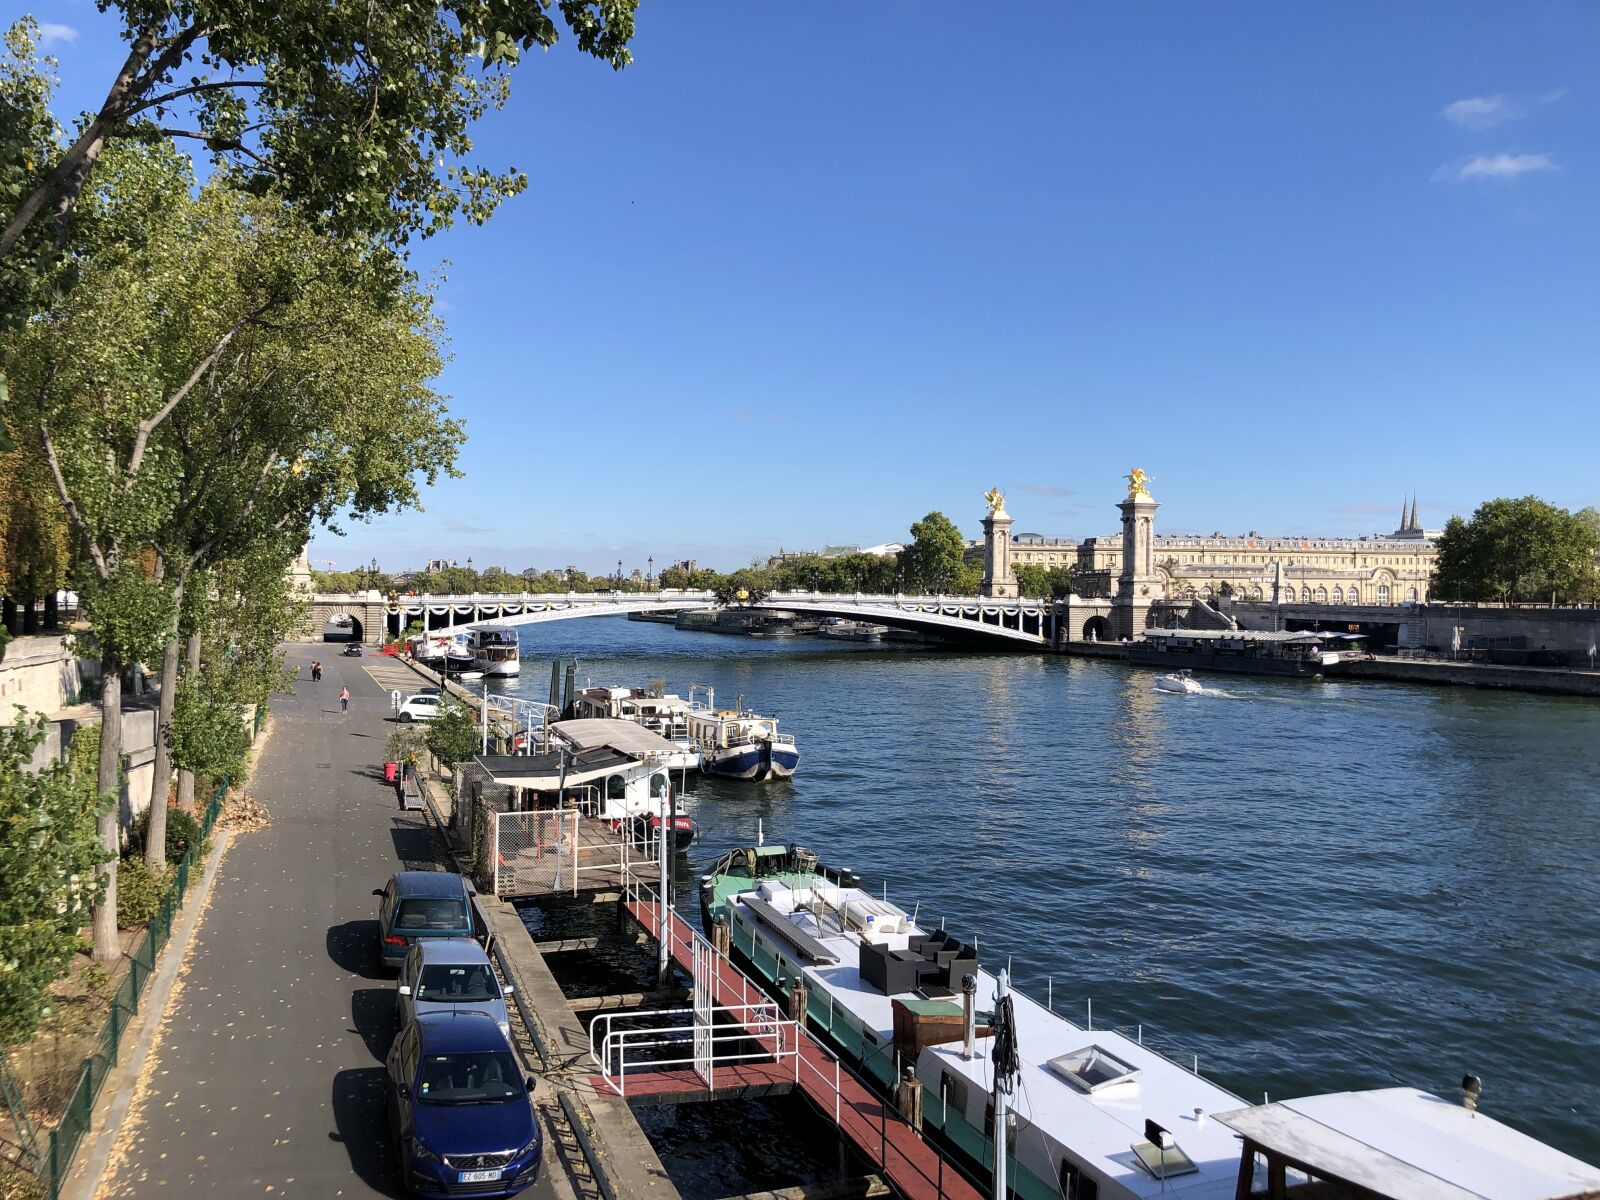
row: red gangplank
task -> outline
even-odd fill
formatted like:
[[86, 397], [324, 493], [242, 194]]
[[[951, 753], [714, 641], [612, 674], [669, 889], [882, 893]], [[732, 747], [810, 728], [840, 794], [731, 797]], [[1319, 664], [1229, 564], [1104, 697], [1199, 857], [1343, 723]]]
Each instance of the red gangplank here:
[[[946, 1167], [941, 1158], [900, 1116], [847, 1070], [842, 1069], [837, 1058], [802, 1027], [796, 1063], [779, 1073], [794, 1081], [814, 1103], [909, 1200], [985, 1200], [954, 1167]], [[711, 1001], [714, 1006], [748, 1005], [771, 999], [721, 955], [715, 955]], [[692, 930], [679, 914], [671, 912], [670, 938], [672, 958], [692, 972]], [[653, 895], [641, 889], [626, 901], [629, 912], [652, 934], [659, 930], [660, 915]], [[718, 1066], [718, 1077], [727, 1070], [730, 1083], [742, 1082], [738, 1075], [747, 1073], [751, 1082], [774, 1071], [772, 1067], [755, 1070]], [[643, 1095], [652, 1091], [651, 1073], [628, 1077], [628, 1090]], [[676, 1079], [680, 1072], [662, 1072], [661, 1090], [691, 1090], [689, 1081]], [[696, 1077], [695, 1084], [702, 1091], [705, 1083]]]

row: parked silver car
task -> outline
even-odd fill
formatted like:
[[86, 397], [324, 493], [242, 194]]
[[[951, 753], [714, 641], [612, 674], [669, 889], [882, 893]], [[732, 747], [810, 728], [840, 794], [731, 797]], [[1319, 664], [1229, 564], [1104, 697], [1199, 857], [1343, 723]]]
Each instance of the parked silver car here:
[[473, 940], [462, 938], [432, 938], [419, 940], [409, 948], [401, 968], [398, 983], [398, 1007], [402, 1029], [422, 1013], [440, 1011], [480, 1011], [492, 1017], [506, 1036], [511, 1037], [506, 999], [512, 990], [510, 986], [501, 987], [485, 951]]

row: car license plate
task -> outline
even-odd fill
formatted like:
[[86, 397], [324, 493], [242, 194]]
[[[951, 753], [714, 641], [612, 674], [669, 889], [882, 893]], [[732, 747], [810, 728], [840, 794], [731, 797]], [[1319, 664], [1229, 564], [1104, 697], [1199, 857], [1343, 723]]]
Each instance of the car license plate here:
[[458, 1182], [465, 1183], [473, 1183], [494, 1181], [499, 1179], [503, 1173], [499, 1170], [481, 1170], [477, 1171], [466, 1171], [460, 1172]]

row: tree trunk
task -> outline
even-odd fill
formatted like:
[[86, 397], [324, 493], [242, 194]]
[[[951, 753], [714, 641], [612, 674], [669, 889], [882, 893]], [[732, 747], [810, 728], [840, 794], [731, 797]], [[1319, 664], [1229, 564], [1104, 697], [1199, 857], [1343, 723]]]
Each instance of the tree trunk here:
[[121, 715], [121, 662], [115, 654], [102, 653], [101, 664], [103, 687], [101, 701], [101, 724], [98, 765], [98, 788], [103, 798], [107, 793], [114, 798], [110, 811], [98, 819], [98, 831], [104, 848], [111, 858], [98, 869], [106, 881], [106, 895], [93, 912], [93, 958], [100, 964], [114, 963], [120, 956], [116, 901], [117, 867], [120, 850], [120, 765], [122, 736]]
[[[194, 779], [192, 771], [179, 769], [178, 777], [177, 802], [180, 808], [192, 815], [195, 811], [194, 796]], [[192, 677], [197, 674], [200, 666], [201, 639], [198, 631], [189, 634], [186, 650], [187, 676]]]
[[179, 626], [185, 579], [180, 574], [176, 582], [173, 595], [174, 607], [172, 627], [169, 632], [163, 656], [162, 681], [156, 723], [151, 799], [144, 853], [146, 865], [154, 873], [166, 868], [165, 846], [168, 796], [172, 777], [172, 763], [168, 740], [176, 694], [179, 656]]

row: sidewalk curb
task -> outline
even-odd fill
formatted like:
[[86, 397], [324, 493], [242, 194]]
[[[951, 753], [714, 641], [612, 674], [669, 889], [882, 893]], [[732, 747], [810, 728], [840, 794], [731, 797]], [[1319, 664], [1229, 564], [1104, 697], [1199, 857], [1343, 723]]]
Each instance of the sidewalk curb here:
[[219, 830], [205, 866], [200, 883], [190, 894], [141, 1003], [137, 1032], [107, 1079], [92, 1119], [93, 1127], [86, 1137], [60, 1194], [62, 1200], [94, 1200], [102, 1188], [103, 1178], [137, 1092], [141, 1077], [164, 1025], [167, 1006], [177, 977], [192, 948], [195, 931], [206, 908], [225, 853], [232, 839], [227, 830]]

